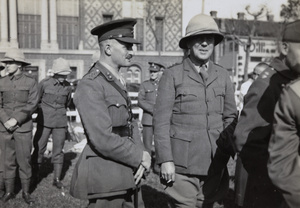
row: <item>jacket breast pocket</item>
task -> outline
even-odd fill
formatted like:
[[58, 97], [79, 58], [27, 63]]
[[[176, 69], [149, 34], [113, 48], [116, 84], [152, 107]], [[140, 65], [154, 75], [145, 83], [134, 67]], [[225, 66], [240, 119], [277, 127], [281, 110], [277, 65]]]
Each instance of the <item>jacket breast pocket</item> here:
[[180, 130], [176, 131], [173, 129], [171, 129], [170, 132], [171, 139], [171, 143], [173, 158], [175, 165], [178, 166], [186, 168], [188, 167], [189, 159], [189, 151], [192, 139], [194, 138], [192, 137], [194, 136], [190, 135], [194, 133], [189, 131], [188, 132], [182, 131]]
[[226, 88], [213, 88], [215, 101], [216, 108], [215, 108], [218, 112], [223, 113], [224, 107], [225, 90], [225, 89]]
[[112, 122], [113, 127], [122, 126], [126, 125], [129, 117], [129, 110], [126, 101], [123, 97], [108, 97], [106, 101], [107, 103], [108, 109]]
[[187, 87], [184, 87], [176, 89], [176, 94], [175, 103], [174, 107], [179, 109], [181, 113], [192, 113], [199, 109], [200, 105], [198, 101], [199, 99], [198, 94], [200, 93], [199, 90], [201, 89], [198, 89], [198, 92], [196, 89]]

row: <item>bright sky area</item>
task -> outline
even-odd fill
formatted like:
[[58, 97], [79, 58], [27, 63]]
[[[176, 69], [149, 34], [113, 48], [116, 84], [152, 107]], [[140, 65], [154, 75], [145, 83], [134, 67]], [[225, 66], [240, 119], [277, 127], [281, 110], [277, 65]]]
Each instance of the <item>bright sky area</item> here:
[[[183, 29], [185, 30], [186, 26], [188, 22], [193, 16], [202, 12], [202, 1], [204, 1], [204, 13], [209, 15], [211, 10], [217, 11], [217, 17], [222, 18], [232, 18], [237, 19], [237, 12], [242, 12], [247, 13], [245, 9], [246, 5], [250, 5], [250, 11], [254, 12], [258, 11], [261, 5], [265, 5], [268, 9], [274, 16], [274, 21], [281, 21], [280, 15], [281, 5], [286, 4], [288, 0], [183, 0], [183, 8], [184, 12], [183, 19]], [[246, 16], [247, 19], [254, 19], [250, 16]], [[266, 20], [265, 16], [260, 20]]]

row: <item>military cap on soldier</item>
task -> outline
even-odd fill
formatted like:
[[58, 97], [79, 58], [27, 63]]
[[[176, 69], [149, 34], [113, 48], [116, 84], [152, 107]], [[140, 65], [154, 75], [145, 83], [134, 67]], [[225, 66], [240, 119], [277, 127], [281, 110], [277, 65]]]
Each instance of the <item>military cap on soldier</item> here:
[[150, 66], [149, 67], [149, 71], [152, 72], [158, 72], [165, 68], [162, 64], [157, 63], [153, 62], [148, 62]]
[[0, 60], [0, 61], [4, 63], [9, 62], [13, 62], [13, 61], [21, 63], [23, 66], [30, 65], [30, 63], [25, 61], [25, 57], [23, 52], [20, 49], [16, 48], [12, 48], [8, 49], [8, 50], [4, 56], [4, 58]]
[[210, 16], [202, 14], [197, 14], [199, 15], [194, 16], [189, 22], [186, 28], [186, 35], [180, 40], [179, 44], [180, 48], [185, 49], [187, 49], [187, 42], [192, 38], [199, 35], [209, 34], [214, 35], [215, 43], [215, 45], [219, 44], [223, 39], [224, 37], [222, 33], [220, 32], [217, 24], [214, 19]]
[[300, 20], [296, 20], [296, 21], [289, 23], [286, 25], [284, 30], [283, 35], [282, 41], [291, 42], [300, 43]]
[[66, 60], [60, 57], [60, 58], [54, 60], [53, 63], [52, 70], [53, 74], [66, 75], [70, 74], [73, 71], [70, 68], [69, 62]]
[[134, 25], [136, 24], [137, 20], [133, 18], [123, 18], [125, 19], [114, 20], [100, 25], [92, 29], [91, 32], [92, 35], [97, 35], [98, 37], [98, 41], [100, 42], [109, 39], [115, 39], [122, 42], [134, 44], [138, 44], [141, 42], [139, 42], [135, 39], [134, 38]]

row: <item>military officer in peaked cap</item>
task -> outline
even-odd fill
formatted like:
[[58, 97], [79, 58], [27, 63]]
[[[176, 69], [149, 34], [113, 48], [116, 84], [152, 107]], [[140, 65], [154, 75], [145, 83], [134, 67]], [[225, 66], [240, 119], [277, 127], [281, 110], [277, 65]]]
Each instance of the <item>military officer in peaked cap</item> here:
[[30, 195], [29, 191], [32, 174], [31, 165], [32, 131], [33, 127], [32, 120], [32, 114], [36, 109], [38, 102], [38, 92], [36, 80], [22, 72], [22, 67], [30, 64], [25, 59], [23, 52], [19, 49], [15, 48], [10, 48], [1, 61], [6, 64], [7, 76], [0, 78], [0, 133], [1, 147], [4, 143], [3, 151], [0, 156], [4, 158], [4, 179], [6, 192], [2, 199], [5, 203], [15, 197], [14, 191], [17, 166], [19, 171], [19, 176], [21, 180], [22, 188], [22, 196], [26, 203], [31, 204], [35, 202]]
[[[76, 165], [72, 177], [70, 194], [75, 197], [89, 200], [89, 207], [104, 207], [108, 208], [127, 207], [143, 207], [141, 197], [134, 199], [137, 187], [145, 170], [149, 170], [151, 163], [151, 158], [148, 152], [144, 150], [143, 144], [138, 134], [137, 124], [132, 121], [132, 116], [130, 102], [124, 82], [119, 73], [120, 68], [130, 66], [132, 55], [132, 45], [139, 42], [133, 38], [133, 28], [137, 20], [130, 18], [126, 18], [105, 23], [96, 27], [91, 30], [91, 34], [98, 36], [98, 40], [100, 48], [100, 57], [99, 61], [95, 62], [88, 72], [79, 83], [74, 96], [74, 102], [80, 115], [87, 138], [87, 143]], [[132, 203], [139, 201], [140, 203]]]
[[145, 147], [147, 151], [151, 154], [153, 138], [153, 122], [152, 124], [154, 107], [156, 100], [157, 95], [158, 83], [160, 78], [159, 74], [165, 67], [161, 64], [153, 62], [149, 62], [150, 79], [146, 81], [143, 82], [140, 87], [138, 95], [138, 105], [143, 111], [142, 123], [143, 127], [143, 142]]
[[72, 89], [69, 82], [66, 79], [67, 75], [71, 73], [69, 62], [61, 57], [53, 61], [52, 71], [54, 76], [43, 79], [38, 85], [39, 93], [39, 104], [37, 120], [37, 130], [34, 139], [34, 152], [32, 157], [32, 161], [34, 165], [34, 171], [38, 180], [39, 176], [39, 169], [42, 163], [47, 144], [50, 134], [52, 134], [53, 146], [51, 163], [52, 161], [54, 168], [54, 174], [53, 185], [59, 189], [63, 187], [61, 180], [61, 174], [63, 166], [64, 156], [63, 149], [66, 137], [67, 129], [67, 118], [66, 111], [71, 102], [71, 97]]
[[230, 155], [234, 153], [228, 142], [231, 138], [237, 113], [233, 87], [227, 70], [209, 60], [213, 52], [215, 46], [223, 40], [223, 36], [220, 32], [218, 26], [212, 17], [200, 14], [195, 16], [190, 20], [186, 29], [186, 35], [179, 41], [179, 46], [188, 51], [188, 56], [180, 63], [165, 70], [159, 84], [158, 95], [154, 109], [153, 123], [154, 127], [155, 152], [157, 161], [161, 166], [161, 175], [163, 184], [166, 185], [166, 192], [170, 194], [178, 208], [203, 207], [212, 207], [214, 202], [222, 199], [228, 189], [228, 174], [226, 166]]

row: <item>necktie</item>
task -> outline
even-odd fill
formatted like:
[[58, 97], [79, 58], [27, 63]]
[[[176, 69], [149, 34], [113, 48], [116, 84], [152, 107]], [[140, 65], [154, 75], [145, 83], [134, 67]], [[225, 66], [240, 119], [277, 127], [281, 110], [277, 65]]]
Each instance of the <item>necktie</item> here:
[[121, 76], [120, 75], [120, 79], [119, 79], [121, 83], [124, 87], [126, 87], [126, 83], [125, 79]]
[[208, 78], [208, 74], [206, 70], [206, 66], [204, 63], [200, 68], [200, 75], [205, 83], [207, 79]]

